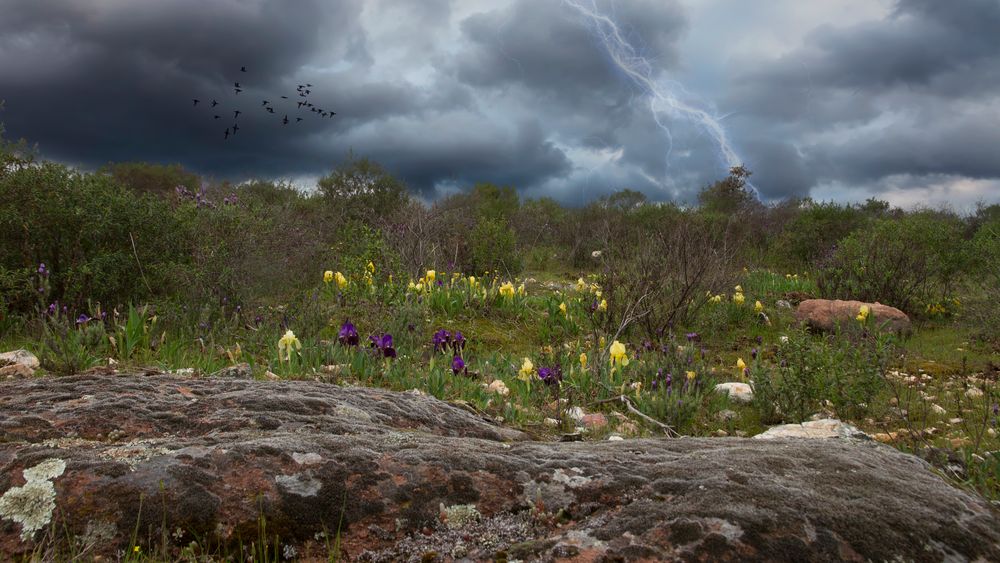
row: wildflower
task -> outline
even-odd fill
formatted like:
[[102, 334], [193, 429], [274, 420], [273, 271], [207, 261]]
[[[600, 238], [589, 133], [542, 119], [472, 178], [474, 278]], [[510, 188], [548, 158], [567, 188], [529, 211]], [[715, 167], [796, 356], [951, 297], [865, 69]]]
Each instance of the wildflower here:
[[466, 339], [459, 330], [455, 332], [452, 343], [452, 347], [455, 353], [461, 353], [466, 343]]
[[612, 365], [619, 365], [623, 367], [627, 366], [629, 361], [626, 353], [626, 349], [625, 345], [616, 340], [612, 344], [610, 348], [611, 361]]
[[686, 376], [688, 381], [692, 381], [693, 380], [697, 377], [697, 373], [694, 371], [686, 371]]
[[744, 302], [745, 298], [743, 293], [739, 292], [738, 292], [733, 295], [732, 299], [734, 303], [738, 305], [742, 305]]
[[428, 285], [434, 282], [436, 278], [436, 271], [434, 270], [427, 270], [425, 277], [425, 278], [428, 283]]
[[742, 358], [738, 358], [737, 362], [736, 363], [736, 368], [739, 370], [743, 370], [747, 368], [746, 364]]
[[343, 289], [347, 286], [348, 282], [347, 278], [339, 271], [334, 273], [334, 277], [339, 288]]
[[468, 278], [468, 283], [469, 281], [470, 288], [474, 288], [476, 284], [476, 277], [472, 275], [471, 274]]
[[133, 547], [133, 552], [136, 553], [140, 553], [141, 551], [141, 550], [140, 546], [137, 545]]
[[741, 285], [737, 285], [736, 287], [735, 285], [734, 291], [737, 293], [743, 293], [743, 289], [742, 289]]
[[791, 279], [791, 274], [787, 273], [785, 275], [786, 279]]
[[387, 333], [384, 333], [380, 335], [371, 335], [369, 338], [371, 345], [371, 347], [381, 352], [384, 358], [395, 358], [397, 355], [396, 351], [393, 346], [393, 340], [391, 335]]
[[375, 272], [375, 267], [372, 261], [369, 261], [367, 265], [367, 269], [368, 273], [373, 275]]
[[465, 370], [467, 372], [465, 363], [463, 359], [459, 355], [455, 355], [452, 360], [451, 365], [452, 370], [454, 375], [457, 375]]
[[511, 298], [515, 295], [515, 290], [511, 282], [506, 282], [499, 287], [499, 294], [507, 298]]
[[576, 290], [580, 292], [584, 292], [587, 288], [587, 284], [582, 277], [577, 279], [576, 286]]
[[530, 377], [534, 370], [534, 366], [530, 359], [525, 356], [521, 369], [520, 367], [518, 378], [524, 381], [528, 381]]
[[758, 351], [756, 347], [753, 347], [751, 351], [751, 356], [753, 360], [756, 360], [758, 355]]
[[586, 353], [581, 353], [579, 357], [579, 361], [583, 370], [587, 369], [588, 358]]
[[57, 312], [58, 308], [57, 304], [56, 303], [51, 303], [48, 307], [47, 311], [49, 315], [53, 315]]
[[334, 278], [334, 274], [333, 271], [328, 270], [324, 272], [323, 279], [324, 283], [328, 284], [332, 282]]
[[598, 311], [607, 311], [608, 305], [607, 306], [607, 301], [604, 299], [602, 299], [597, 308]]
[[525, 296], [526, 294], [525, 284], [521, 283], [518, 287], [517, 290], [517, 294], [521, 296]]
[[754, 306], [754, 312], [759, 313], [763, 312], [764, 308], [763, 304], [758, 300], [756, 300]]
[[599, 339], [599, 347], [603, 349], [605, 347], [606, 343], [606, 338], [602, 335]]
[[342, 346], [357, 346], [359, 343], [359, 336], [354, 325], [350, 321], [346, 321], [341, 327], [338, 334], [338, 340]]
[[600, 250], [593, 250], [591, 254], [592, 258], [596, 258], [594, 259], [600, 258], [602, 251]]
[[48, 276], [49, 272], [46, 267], [45, 263], [40, 263], [38, 267], [38, 274], [39, 274], [43, 276]]
[[432, 338], [432, 342], [435, 352], [444, 351], [447, 347], [451, 340], [451, 333], [444, 329], [441, 329], [435, 333]]
[[642, 382], [640, 381], [641, 382], [636, 382], [632, 383], [630, 387], [635, 391], [635, 395], [637, 399], [640, 397], [641, 390], [642, 388]]
[[556, 366], [551, 368], [540, 368], [538, 371], [539, 378], [547, 385], [558, 385], [562, 379], [562, 374], [560, 366]]
[[856, 321], [857, 320], [862, 323], [866, 321], [870, 313], [870, 308], [866, 305], [862, 305], [860, 308], [859, 313], [856, 317]]
[[76, 320], [76, 324], [79, 325], [84, 324], [92, 320], [87, 314], [83, 313], [81, 314], [80, 314]]
[[559, 306], [560, 311], [561, 311], [564, 316], [568, 316], [567, 307], [566, 303], [562, 302]]
[[718, 294], [717, 294], [713, 296], [707, 300], [712, 303], [721, 303], [722, 299], [722, 295]]
[[700, 335], [695, 332], [691, 332], [686, 334], [686, 339], [690, 342], [696, 342], [700, 341]]
[[290, 361], [292, 356], [293, 350], [301, 350], [301, 343], [295, 335], [292, 330], [289, 329], [279, 340], [278, 344], [279, 356], [280, 360], [283, 352], [285, 355], [285, 361]]

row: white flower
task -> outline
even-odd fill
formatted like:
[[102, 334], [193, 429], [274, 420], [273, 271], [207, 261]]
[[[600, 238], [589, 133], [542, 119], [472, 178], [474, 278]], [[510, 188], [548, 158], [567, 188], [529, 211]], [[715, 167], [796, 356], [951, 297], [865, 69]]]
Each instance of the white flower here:
[[596, 259], [601, 257], [602, 251], [600, 250], [594, 250], [593, 252], [592, 250], [591, 256]]

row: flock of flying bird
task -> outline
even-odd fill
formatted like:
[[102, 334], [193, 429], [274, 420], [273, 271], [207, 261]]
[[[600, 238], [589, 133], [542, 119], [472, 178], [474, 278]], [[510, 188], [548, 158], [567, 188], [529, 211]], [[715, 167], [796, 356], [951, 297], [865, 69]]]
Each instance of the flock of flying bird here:
[[[296, 109], [300, 111], [304, 108], [322, 118], [333, 118], [337, 113], [317, 107], [307, 98], [311, 93], [312, 84], [307, 83], [297, 85], [297, 95], [300, 100], [296, 101]], [[225, 128], [223, 139], [228, 140], [230, 136], [234, 136], [240, 129], [238, 123], [239, 116], [244, 113], [241, 109], [233, 109], [233, 126]], [[277, 115], [274, 103], [264, 99], [260, 107], [267, 113]], [[238, 96], [243, 90], [240, 81], [235, 81], [233, 87], [234, 95]], [[282, 125], [287, 125], [292, 122], [289, 118], [287, 110], [283, 110]], [[221, 104], [213, 98], [208, 106], [213, 109]], [[192, 97], [193, 107], [197, 107], [202, 100]], [[289, 96], [281, 95], [284, 104], [290, 105]], [[302, 122], [305, 118], [298, 116], [294, 116], [294, 123]], [[222, 115], [213, 113], [213, 120], [223, 119]], [[246, 73], [246, 67], [242, 66], [239, 72]]]

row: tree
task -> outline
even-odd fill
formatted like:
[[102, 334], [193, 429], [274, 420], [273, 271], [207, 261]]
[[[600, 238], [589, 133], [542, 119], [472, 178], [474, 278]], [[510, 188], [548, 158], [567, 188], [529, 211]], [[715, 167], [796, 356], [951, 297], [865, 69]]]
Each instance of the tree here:
[[698, 202], [702, 209], [708, 212], [720, 213], [728, 215], [750, 209], [757, 201], [752, 191], [747, 188], [748, 182], [752, 172], [743, 165], [732, 167], [727, 178], [703, 189], [698, 196]]
[[356, 158], [351, 154], [347, 161], [328, 175], [320, 179], [317, 185], [320, 192], [324, 197], [342, 208], [348, 218], [369, 222], [390, 216], [402, 208], [408, 197], [405, 185], [394, 177], [379, 164], [367, 158]]

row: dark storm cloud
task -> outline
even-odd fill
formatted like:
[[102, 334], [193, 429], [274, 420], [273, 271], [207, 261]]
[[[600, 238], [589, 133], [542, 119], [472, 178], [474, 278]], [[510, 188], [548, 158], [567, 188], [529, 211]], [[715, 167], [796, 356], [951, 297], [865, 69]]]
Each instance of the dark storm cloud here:
[[[900, 0], [885, 19], [842, 27], [826, 25], [811, 32], [803, 45], [779, 58], [741, 71], [724, 103], [741, 114], [734, 120], [753, 168], [759, 172], [755, 179], [767, 195], [805, 195], [819, 181], [874, 185], [892, 175], [942, 175], [977, 178], [1000, 178], [1000, 165], [990, 149], [1000, 138], [994, 125], [1000, 117], [1000, 35], [1000, 3], [995, 0], [940, 2], [929, 0]], [[762, 132], [782, 141], [761, 141]]]

